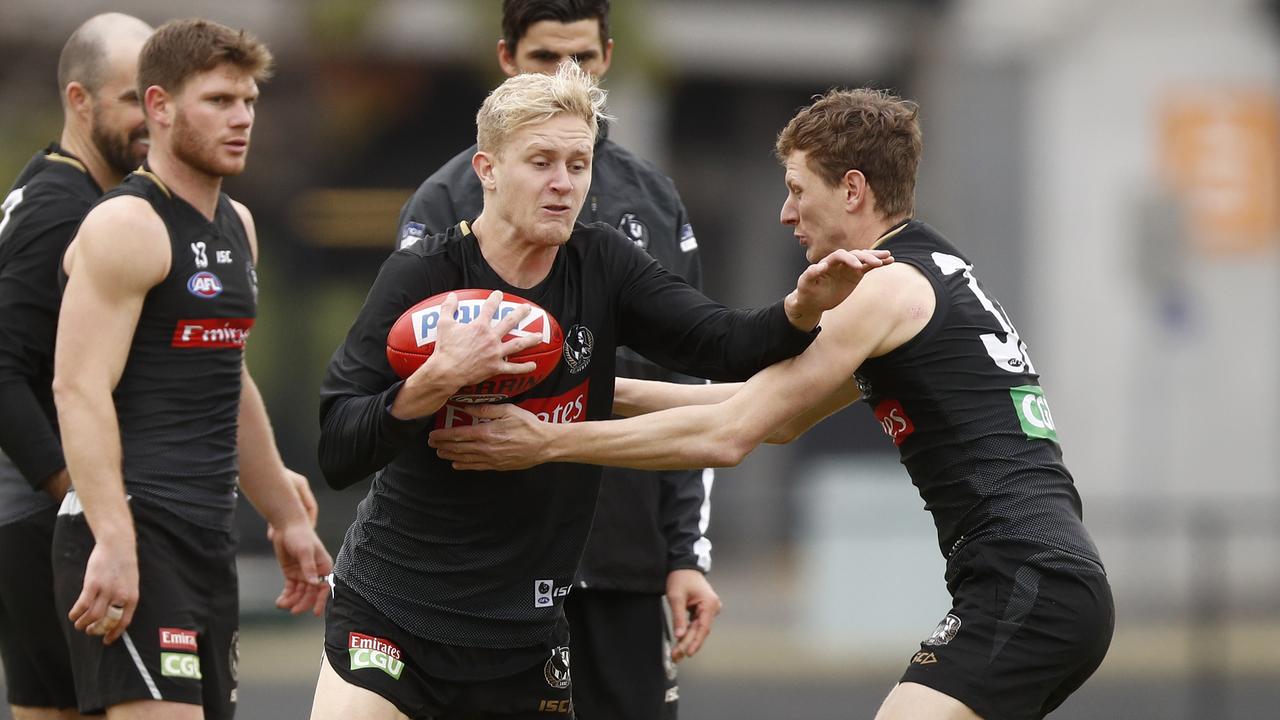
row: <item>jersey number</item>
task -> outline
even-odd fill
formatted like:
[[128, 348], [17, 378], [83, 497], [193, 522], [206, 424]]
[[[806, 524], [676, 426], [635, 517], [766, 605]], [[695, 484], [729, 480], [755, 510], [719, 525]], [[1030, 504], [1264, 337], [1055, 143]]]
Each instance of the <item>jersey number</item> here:
[[979, 336], [987, 352], [997, 367], [1011, 373], [1035, 373], [1025, 345], [1000, 306], [985, 294], [972, 273], [972, 266], [953, 255], [935, 252], [931, 257], [944, 275], [951, 275], [957, 272], [962, 272], [967, 281], [968, 286], [984, 308], [994, 316], [1004, 333], [1005, 339], [1001, 340], [996, 333], [986, 333]]
[[3, 211], [4, 217], [0, 222], [0, 237], [2, 237], [5, 228], [11, 219], [14, 209], [22, 202], [25, 186], [14, 190], [8, 195], [0, 206], [0, 211]]

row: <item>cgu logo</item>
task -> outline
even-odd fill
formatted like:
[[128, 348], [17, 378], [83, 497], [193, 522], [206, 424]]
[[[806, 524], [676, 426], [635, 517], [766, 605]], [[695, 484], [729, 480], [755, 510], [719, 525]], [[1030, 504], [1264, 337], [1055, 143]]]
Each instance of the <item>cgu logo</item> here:
[[374, 668], [381, 670], [397, 681], [400, 677], [405, 665], [404, 661], [395, 658], [385, 652], [378, 651], [365, 648], [349, 648], [351, 670]]
[[223, 291], [223, 285], [217, 276], [210, 272], [206, 271], [201, 271], [191, 276], [187, 283], [187, 287], [190, 293], [198, 297], [207, 298], [212, 298], [220, 295]]
[[[435, 342], [441, 315], [440, 306], [434, 305], [415, 312], [412, 317], [416, 346], [421, 347]], [[509, 333], [509, 337], [525, 337], [533, 335], [540, 337], [543, 344], [551, 341], [551, 327], [545, 311], [540, 308], [531, 308], [531, 312]], [[478, 318], [484, 301], [478, 300], [460, 300], [455, 318], [460, 324], [467, 324]], [[523, 304], [503, 300], [492, 317], [490, 322], [496, 322], [513, 312]]]
[[200, 667], [199, 656], [185, 653], [163, 652], [161, 656], [161, 675], [168, 677], [178, 677], [198, 680], [202, 678]]
[[898, 400], [883, 400], [874, 410], [875, 416], [880, 423], [886, 434], [890, 436], [896, 446], [900, 446], [915, 430], [914, 425]]

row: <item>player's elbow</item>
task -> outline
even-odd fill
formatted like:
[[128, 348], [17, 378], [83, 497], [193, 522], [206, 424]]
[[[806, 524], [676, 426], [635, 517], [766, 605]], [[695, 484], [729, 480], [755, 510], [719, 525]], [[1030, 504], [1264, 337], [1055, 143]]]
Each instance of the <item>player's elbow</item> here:
[[735, 467], [742, 462], [756, 445], [740, 435], [729, 433], [716, 438], [709, 442], [704, 449], [702, 465], [706, 467], [723, 468]]

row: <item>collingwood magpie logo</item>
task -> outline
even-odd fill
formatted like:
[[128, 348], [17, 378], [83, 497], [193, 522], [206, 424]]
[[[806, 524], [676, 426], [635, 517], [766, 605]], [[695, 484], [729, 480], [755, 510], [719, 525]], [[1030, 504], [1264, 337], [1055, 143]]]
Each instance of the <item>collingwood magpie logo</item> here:
[[642, 221], [640, 221], [634, 213], [626, 213], [621, 218], [618, 225], [618, 229], [638, 246], [642, 249], [647, 251], [650, 242], [648, 229]]
[[591, 360], [594, 344], [594, 339], [590, 330], [582, 324], [574, 324], [566, 335], [563, 345], [563, 356], [570, 369], [571, 373], [576, 374], [586, 369]]
[[544, 676], [548, 685], [556, 689], [564, 689], [569, 687], [571, 682], [570, 675], [570, 652], [568, 647], [560, 646], [551, 650], [551, 656], [544, 665]]
[[955, 614], [947, 614], [934, 631], [930, 637], [922, 642], [923, 645], [934, 646], [946, 645], [955, 637], [961, 626], [961, 620]]

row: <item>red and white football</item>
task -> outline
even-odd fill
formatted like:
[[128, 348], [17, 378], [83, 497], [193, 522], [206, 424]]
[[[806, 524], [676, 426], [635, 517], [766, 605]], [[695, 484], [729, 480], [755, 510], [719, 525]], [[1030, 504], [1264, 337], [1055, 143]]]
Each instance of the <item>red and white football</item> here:
[[[531, 308], [530, 312], [503, 340], [535, 335], [541, 338], [541, 343], [507, 358], [512, 362], [535, 362], [536, 368], [528, 374], [499, 374], [479, 383], [462, 387], [451, 399], [460, 402], [495, 402], [522, 394], [542, 382], [555, 370], [563, 351], [563, 334], [555, 318], [538, 305], [521, 297], [504, 292], [498, 310], [490, 321], [495, 322], [523, 305]], [[442, 306], [449, 292], [445, 292], [430, 297], [412, 306], [399, 317], [390, 329], [387, 340], [387, 358], [393, 370], [402, 378], [409, 377], [434, 351]], [[487, 289], [461, 289], [453, 291], [458, 297], [457, 321], [464, 324], [475, 320], [481, 314], [481, 307], [492, 291]]]

